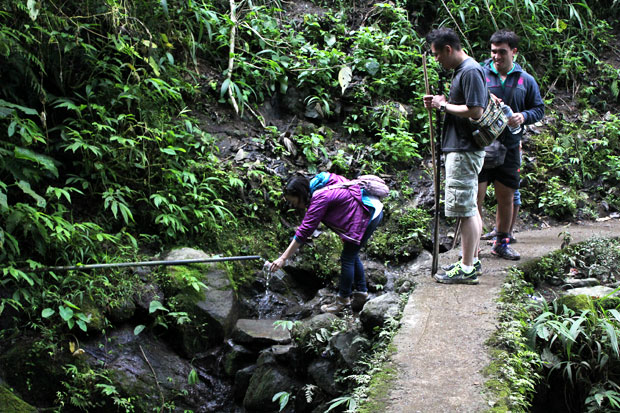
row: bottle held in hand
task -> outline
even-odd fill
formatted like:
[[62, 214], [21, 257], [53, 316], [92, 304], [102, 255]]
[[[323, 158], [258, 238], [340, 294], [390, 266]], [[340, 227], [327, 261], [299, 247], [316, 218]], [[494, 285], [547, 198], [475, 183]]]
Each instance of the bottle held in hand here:
[[[502, 103], [501, 106], [504, 113], [507, 118], [509, 118], [513, 116], [513, 112], [509, 105]], [[522, 130], [521, 124], [515, 127], [508, 126], [509, 129], [512, 134], [519, 134]]]

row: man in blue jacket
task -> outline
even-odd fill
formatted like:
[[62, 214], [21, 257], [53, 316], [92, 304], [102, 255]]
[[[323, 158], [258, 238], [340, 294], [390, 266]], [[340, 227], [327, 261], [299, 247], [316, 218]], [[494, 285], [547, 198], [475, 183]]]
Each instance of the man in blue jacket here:
[[[502, 29], [496, 32], [490, 37], [491, 51], [491, 59], [484, 62], [483, 67], [488, 88], [491, 93], [501, 99], [504, 103], [512, 108], [513, 114], [509, 119], [508, 126], [513, 127], [532, 124], [542, 119], [544, 115], [544, 104], [541, 97], [539, 87], [533, 77], [522, 69], [520, 65], [514, 62], [514, 58], [518, 51], [519, 38], [514, 32]], [[489, 183], [494, 182], [497, 202], [497, 232], [495, 242], [491, 251], [492, 255], [511, 260], [517, 260], [521, 257], [510, 245], [510, 229], [513, 212], [513, 199], [515, 192], [519, 187], [520, 177], [520, 165], [521, 161], [519, 149], [523, 131], [522, 126], [519, 132], [514, 135], [507, 127], [499, 140], [507, 147], [504, 164], [495, 168], [483, 169], [480, 173], [478, 179], [478, 207], [480, 211]]]

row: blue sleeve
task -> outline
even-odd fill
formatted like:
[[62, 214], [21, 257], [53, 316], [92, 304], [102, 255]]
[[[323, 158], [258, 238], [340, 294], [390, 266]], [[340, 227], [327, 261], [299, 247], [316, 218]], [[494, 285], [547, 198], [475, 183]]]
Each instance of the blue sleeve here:
[[524, 105], [527, 109], [520, 111], [524, 116], [524, 124], [532, 124], [542, 119], [544, 115], [544, 103], [541, 96], [539, 87], [535, 80], [531, 76], [527, 76], [527, 90]]

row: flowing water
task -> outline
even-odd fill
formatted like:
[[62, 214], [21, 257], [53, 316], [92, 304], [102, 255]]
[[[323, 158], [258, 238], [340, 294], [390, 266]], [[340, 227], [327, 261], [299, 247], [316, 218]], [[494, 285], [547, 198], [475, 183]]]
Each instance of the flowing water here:
[[265, 292], [263, 296], [258, 300], [258, 318], [261, 319], [266, 318], [273, 310], [273, 305], [276, 298], [275, 294], [270, 289], [270, 282], [274, 276], [275, 277], [281, 280], [284, 276], [284, 272], [280, 269], [272, 273], [269, 269], [271, 262], [265, 261], [262, 272], [265, 277]]

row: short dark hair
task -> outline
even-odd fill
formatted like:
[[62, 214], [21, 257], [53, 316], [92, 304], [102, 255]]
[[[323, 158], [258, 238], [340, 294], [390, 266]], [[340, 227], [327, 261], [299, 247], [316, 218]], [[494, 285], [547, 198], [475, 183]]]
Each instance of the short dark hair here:
[[520, 38], [517, 34], [512, 31], [506, 29], [502, 29], [497, 31], [492, 35], [490, 39], [490, 43], [493, 44], [507, 43], [511, 49], [517, 48], [519, 43]]
[[307, 205], [310, 198], [310, 194], [309, 181], [306, 177], [299, 175], [295, 175], [288, 180], [285, 186], [284, 191], [284, 195], [293, 196], [297, 197], [304, 202], [305, 205]]
[[445, 46], [449, 45], [455, 50], [461, 50], [461, 43], [459, 38], [457, 34], [452, 29], [448, 28], [440, 28], [434, 30], [427, 34], [426, 40], [430, 47], [433, 44], [436, 49], [445, 47]]

